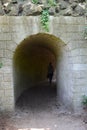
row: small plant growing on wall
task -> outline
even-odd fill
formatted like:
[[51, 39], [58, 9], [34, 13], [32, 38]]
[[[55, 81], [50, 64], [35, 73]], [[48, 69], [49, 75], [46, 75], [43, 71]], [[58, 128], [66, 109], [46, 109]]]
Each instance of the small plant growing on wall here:
[[1, 62], [0, 64], [0, 68], [2, 68], [3, 64]]
[[56, 6], [56, 4], [55, 0], [48, 0], [48, 5], [52, 6]]
[[41, 24], [44, 29], [48, 32], [49, 30], [49, 13], [47, 9], [46, 9], [42, 11], [41, 18]]
[[87, 39], [87, 25], [84, 30], [84, 38]]
[[[48, 32], [49, 32], [49, 13], [48, 9], [43, 9], [41, 14], [40, 21], [41, 19], [41, 24], [44, 30]], [[50, 6], [55, 6], [56, 4], [55, 0], [48, 0], [47, 4]], [[32, 0], [33, 5], [34, 4], [38, 4], [38, 0]]]
[[82, 99], [83, 109], [86, 109], [87, 111], [87, 96], [85, 95], [83, 95]]

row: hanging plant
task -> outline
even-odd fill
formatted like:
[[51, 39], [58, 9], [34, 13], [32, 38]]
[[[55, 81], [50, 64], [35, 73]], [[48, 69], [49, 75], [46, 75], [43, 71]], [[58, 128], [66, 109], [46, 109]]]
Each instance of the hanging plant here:
[[42, 11], [41, 18], [41, 24], [44, 29], [48, 32], [49, 30], [49, 13], [47, 9], [46, 9]]

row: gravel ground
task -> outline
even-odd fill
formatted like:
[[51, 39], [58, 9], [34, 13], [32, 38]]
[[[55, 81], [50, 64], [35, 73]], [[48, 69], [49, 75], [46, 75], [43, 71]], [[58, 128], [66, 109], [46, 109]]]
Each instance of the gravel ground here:
[[[38, 87], [35, 86], [35, 87], [28, 90], [23, 93], [18, 100], [16, 105], [16, 109], [14, 113], [0, 113], [0, 130], [69, 130], [87, 130], [87, 127], [86, 122], [82, 121], [84, 120], [84, 117], [83, 116], [74, 114], [69, 111], [62, 105], [59, 104], [61, 103], [57, 103], [56, 98], [56, 89], [53, 84], [51, 87], [47, 84], [42, 84], [44, 85], [38, 85]], [[35, 129], [32, 129], [33, 128]]]

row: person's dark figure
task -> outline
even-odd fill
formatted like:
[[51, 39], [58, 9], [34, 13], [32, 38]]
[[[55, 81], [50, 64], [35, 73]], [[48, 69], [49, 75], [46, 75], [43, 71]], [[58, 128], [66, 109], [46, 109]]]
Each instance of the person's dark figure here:
[[50, 61], [48, 68], [48, 72], [47, 77], [49, 80], [50, 85], [52, 82], [53, 75], [54, 69], [52, 63]]

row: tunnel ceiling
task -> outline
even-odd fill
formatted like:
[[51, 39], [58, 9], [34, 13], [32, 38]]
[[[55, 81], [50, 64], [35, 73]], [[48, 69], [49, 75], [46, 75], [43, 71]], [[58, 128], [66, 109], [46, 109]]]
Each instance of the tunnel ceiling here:
[[31, 81], [32, 80], [37, 81], [41, 80], [39, 81], [46, 79], [47, 71], [47, 67], [50, 61], [51, 62], [52, 62], [55, 69], [57, 57], [60, 51], [60, 47], [65, 44], [60, 40], [60, 39], [50, 34], [43, 33], [39, 33], [39, 34], [32, 35], [24, 39], [17, 47], [15, 51], [13, 59], [14, 63], [14, 68], [21, 73], [23, 73], [29, 77]]

